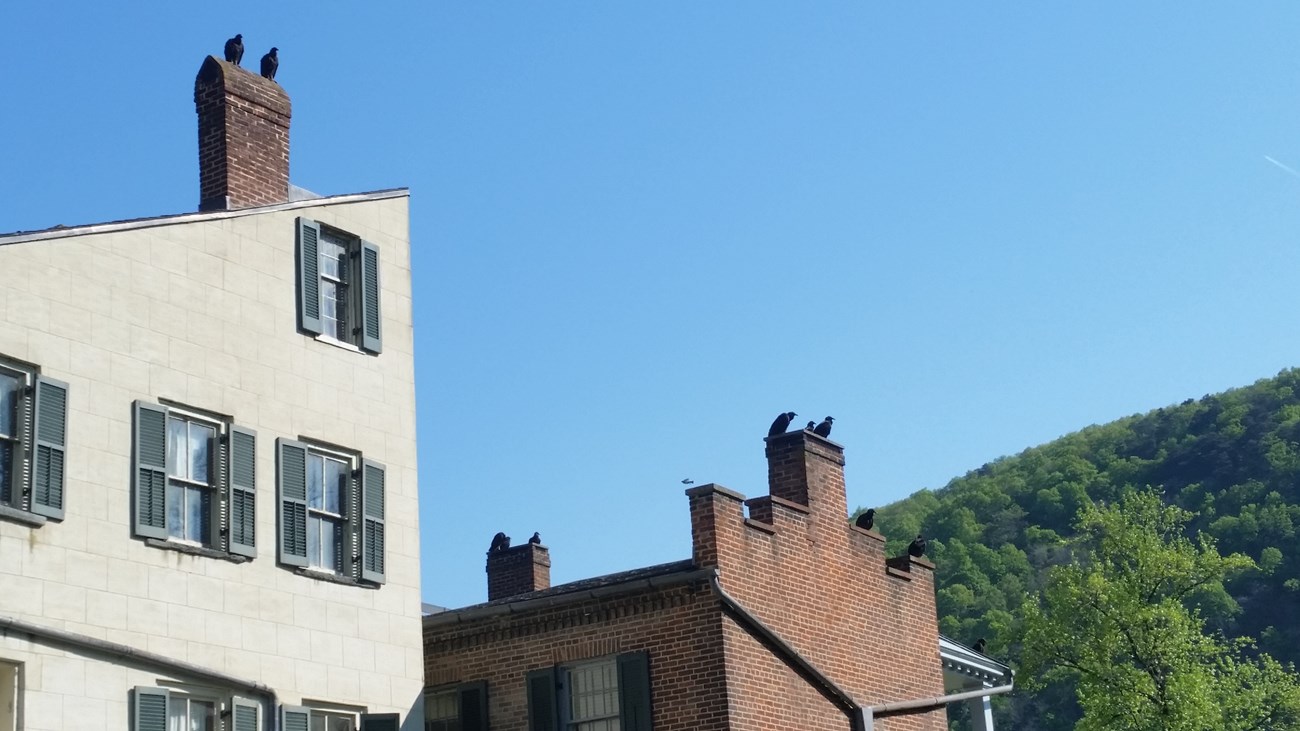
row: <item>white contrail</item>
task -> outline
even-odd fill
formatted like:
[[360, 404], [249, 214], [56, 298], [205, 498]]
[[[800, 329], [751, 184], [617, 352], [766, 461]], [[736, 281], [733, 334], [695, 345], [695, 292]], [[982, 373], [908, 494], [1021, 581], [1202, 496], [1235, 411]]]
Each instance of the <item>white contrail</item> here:
[[1288, 173], [1296, 178], [1300, 178], [1300, 172], [1280, 162], [1269, 156], [1265, 155], [1264, 159]]

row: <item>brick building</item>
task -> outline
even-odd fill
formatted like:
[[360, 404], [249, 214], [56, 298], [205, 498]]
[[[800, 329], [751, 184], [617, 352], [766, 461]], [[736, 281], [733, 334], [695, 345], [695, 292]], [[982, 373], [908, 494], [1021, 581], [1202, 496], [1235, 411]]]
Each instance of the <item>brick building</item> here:
[[[769, 494], [750, 499], [717, 484], [687, 489], [693, 549], [687, 560], [551, 587], [549, 549], [535, 543], [492, 551], [488, 555], [489, 602], [424, 618], [427, 731], [499, 729], [541, 731], [750, 731], [877, 729], [932, 731], [946, 730], [945, 683], [935, 609], [933, 565], [923, 558], [885, 556], [884, 536], [852, 526], [848, 521], [841, 446], [805, 430], [767, 439]], [[950, 664], [949, 673], [961, 680], [968, 664]]]
[[194, 97], [199, 121], [200, 212], [0, 235], [0, 677], [0, 731], [223, 729], [417, 729], [421, 725], [422, 689], [414, 388], [407, 192], [403, 189], [320, 198], [288, 185], [290, 100], [279, 84], [209, 56], [197, 74]]

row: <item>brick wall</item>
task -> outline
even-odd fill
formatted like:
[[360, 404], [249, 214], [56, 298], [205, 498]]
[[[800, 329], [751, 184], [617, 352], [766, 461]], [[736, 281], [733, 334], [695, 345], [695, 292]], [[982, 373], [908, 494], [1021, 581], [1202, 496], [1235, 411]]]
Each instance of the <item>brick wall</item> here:
[[199, 126], [200, 210], [234, 209], [288, 201], [290, 100], [278, 84], [242, 68], [209, 56], [202, 65], [195, 82], [195, 102]]
[[[855, 528], [848, 522], [843, 475], [843, 448], [802, 429], [767, 440], [771, 494], [747, 501], [734, 491], [710, 484], [688, 490], [692, 517], [693, 557], [699, 566], [718, 566], [724, 589], [863, 705], [943, 695], [932, 565], [923, 559], [886, 562], [883, 536]], [[773, 713], [766, 700], [788, 688], [792, 672], [775, 670], [769, 652], [738, 630], [724, 633], [729, 675], [728, 699], [734, 718], [748, 720], [732, 728], [777, 729], [821, 722], [816, 719], [768, 723]], [[877, 720], [877, 729], [939, 731], [947, 727], [943, 708], [925, 713]], [[847, 728], [841, 714], [828, 722], [834, 728]]]
[[723, 644], [718, 602], [705, 582], [690, 585], [649, 589], [634, 594], [573, 602], [562, 606], [519, 614], [493, 617], [425, 630], [426, 685], [430, 687], [463, 682], [487, 681], [491, 728], [521, 731], [527, 727], [526, 675], [530, 670], [643, 649], [648, 652], [653, 696], [653, 723], [655, 731], [718, 731], [735, 727], [727, 725], [727, 701], [723, 686]]
[[488, 597], [489, 601], [501, 598], [550, 588], [550, 564], [549, 549], [539, 544], [528, 543], [506, 548], [488, 553], [486, 570], [488, 578]]

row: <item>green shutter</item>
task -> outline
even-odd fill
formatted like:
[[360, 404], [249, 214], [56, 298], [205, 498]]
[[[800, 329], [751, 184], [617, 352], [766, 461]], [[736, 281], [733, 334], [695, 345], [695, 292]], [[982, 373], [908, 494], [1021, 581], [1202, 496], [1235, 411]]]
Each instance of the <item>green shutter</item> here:
[[136, 400], [134, 404], [134, 454], [133, 493], [135, 505], [134, 531], [137, 536], [163, 539], [167, 537], [165, 509], [166, 479], [166, 428], [167, 412], [166, 408]]
[[651, 688], [648, 667], [648, 654], [643, 651], [618, 655], [619, 710], [621, 731], [652, 731], [651, 703]]
[[257, 553], [255, 536], [256, 528], [256, 433], [250, 429], [231, 425], [229, 432], [228, 465], [227, 469], [228, 487], [227, 509], [228, 521], [229, 552], [255, 558]]
[[320, 231], [319, 223], [301, 216], [297, 221], [297, 244], [298, 280], [300, 328], [309, 333], [319, 334], [323, 332], [320, 309], [319, 245]]
[[382, 352], [382, 322], [380, 304], [379, 249], [373, 244], [363, 241], [361, 245], [361, 295], [360, 299], [362, 335], [361, 348], [376, 354]]
[[167, 731], [167, 710], [169, 694], [166, 688], [139, 686], [134, 688], [133, 695], [134, 706], [132, 731]]
[[385, 496], [386, 471], [384, 465], [368, 460], [363, 460], [362, 466], [361, 485], [360, 535], [361, 539], [361, 576], [363, 580], [379, 583], [385, 583], [385, 547], [386, 543], [385, 504]]
[[379, 713], [369, 714], [363, 713], [360, 717], [359, 731], [399, 731], [400, 725], [400, 716], [396, 713]]
[[277, 440], [278, 466], [279, 520], [279, 559], [281, 563], [293, 566], [307, 566], [307, 533], [306, 472], [307, 448], [305, 444], [282, 438]]
[[459, 712], [461, 731], [489, 731], [489, 713], [487, 699], [487, 682], [477, 682], [462, 685], [458, 688]]
[[528, 731], [558, 731], [558, 712], [555, 667], [533, 670], [527, 674]]
[[310, 709], [305, 707], [297, 706], [281, 705], [280, 714], [280, 731], [308, 731], [310, 718]]
[[68, 384], [38, 375], [35, 386], [34, 423], [32, 432], [34, 436], [30, 508], [32, 512], [51, 518], [62, 519], [64, 515], [66, 475], [65, 471], [66, 454], [67, 408]]
[[259, 718], [261, 706], [257, 701], [236, 696], [231, 698], [231, 731], [260, 731]]

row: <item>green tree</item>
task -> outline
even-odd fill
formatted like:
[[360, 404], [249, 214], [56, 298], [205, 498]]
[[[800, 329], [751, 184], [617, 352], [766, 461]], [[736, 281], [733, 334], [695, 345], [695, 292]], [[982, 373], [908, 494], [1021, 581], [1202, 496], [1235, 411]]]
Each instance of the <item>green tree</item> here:
[[1073, 561], [1050, 569], [1041, 597], [1025, 604], [1021, 686], [1040, 689], [1058, 680], [1073, 680], [1082, 716], [1076, 731], [1194, 731], [1263, 729], [1300, 729], [1300, 677], [1266, 655], [1250, 656], [1251, 643], [1208, 633], [1198, 608], [1188, 605], [1200, 596], [1224, 594], [1223, 580], [1255, 567], [1246, 555], [1220, 556], [1212, 539], [1203, 534], [1194, 540], [1184, 532], [1192, 514], [1164, 502], [1151, 490], [1131, 493], [1111, 507], [1086, 506], [1079, 512]]

